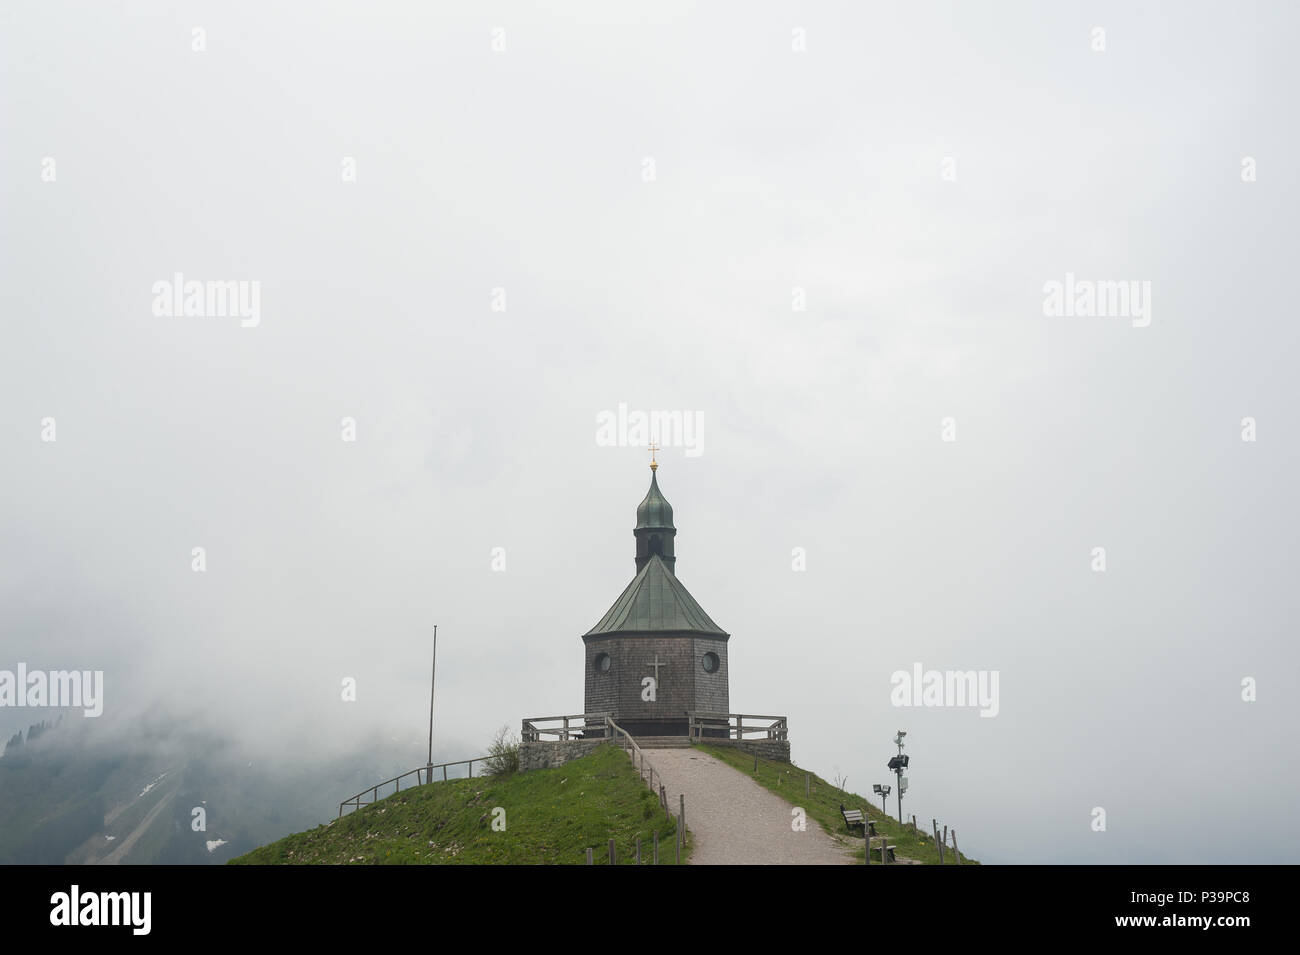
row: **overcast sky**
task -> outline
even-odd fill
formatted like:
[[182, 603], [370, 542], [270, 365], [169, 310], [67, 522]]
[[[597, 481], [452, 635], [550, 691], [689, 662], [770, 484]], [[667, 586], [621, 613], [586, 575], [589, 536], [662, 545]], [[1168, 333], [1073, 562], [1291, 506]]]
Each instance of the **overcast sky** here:
[[[794, 760], [861, 793], [884, 781], [894, 731], [907, 728], [912, 765], [906, 812], [957, 828], [963, 850], [989, 862], [1293, 861], [1298, 839], [1297, 423], [1295, 39], [1300, 21], [1294, 4], [769, 3], [505, 4], [123, 3], [40, 3], [0, 9], [0, 449], [0, 667], [105, 669], [107, 721], [158, 706], [281, 752], [336, 751], [376, 730], [411, 741], [413, 766], [423, 761], [432, 626], [439, 624], [438, 747], [447, 759], [478, 755], [499, 725], [583, 709], [582, 640], [633, 575], [633, 514], [650, 479], [644, 448], [597, 443], [602, 411], [667, 409], [703, 422], [698, 455], [662, 451], [659, 484], [676, 511], [677, 575], [730, 638], [732, 710], [789, 715]], [[892, 707], [890, 673], [915, 666], [999, 673], [999, 710]], [[153, 284], [185, 279], [260, 282], [259, 319], [155, 315]], [[1149, 283], [1149, 319], [1046, 316], [1044, 284], [1077, 279]], [[357, 703], [339, 700], [343, 678], [357, 680]], [[33, 714], [0, 711], [10, 733]]]

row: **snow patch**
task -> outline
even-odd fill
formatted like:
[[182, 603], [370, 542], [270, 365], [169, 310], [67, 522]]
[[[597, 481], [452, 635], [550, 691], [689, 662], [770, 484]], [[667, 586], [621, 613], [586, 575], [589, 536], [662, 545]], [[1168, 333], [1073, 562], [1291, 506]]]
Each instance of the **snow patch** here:
[[145, 786], [137, 798], [143, 797], [145, 795], [157, 785], [168, 773], [165, 772]]

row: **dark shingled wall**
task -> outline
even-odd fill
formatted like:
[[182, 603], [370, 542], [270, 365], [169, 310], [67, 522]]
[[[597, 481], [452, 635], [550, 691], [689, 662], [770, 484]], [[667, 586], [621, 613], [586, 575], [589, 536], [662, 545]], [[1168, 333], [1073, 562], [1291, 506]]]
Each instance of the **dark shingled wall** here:
[[[684, 634], [585, 637], [585, 713], [610, 713], [614, 719], [635, 735], [686, 735], [686, 712], [690, 710], [728, 711], [727, 639]], [[651, 664], [657, 654], [661, 664], [656, 699], [652, 702], [642, 700], [642, 679], [655, 674]], [[720, 662], [717, 672], [710, 674], [703, 669], [702, 661], [704, 652], [716, 652]], [[609, 654], [612, 666], [605, 672], [598, 671], [594, 662], [600, 653]]]

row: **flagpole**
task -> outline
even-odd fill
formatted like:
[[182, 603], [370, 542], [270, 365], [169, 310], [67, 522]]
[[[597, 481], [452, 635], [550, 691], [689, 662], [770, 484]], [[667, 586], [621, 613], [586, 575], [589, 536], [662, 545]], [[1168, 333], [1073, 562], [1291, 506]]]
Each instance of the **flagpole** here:
[[436, 657], [437, 635], [437, 624], [434, 628], [433, 651], [433, 660], [431, 678], [429, 735], [429, 744], [427, 764], [427, 782], [431, 783], [433, 729], [434, 713], [434, 693], [436, 677]]

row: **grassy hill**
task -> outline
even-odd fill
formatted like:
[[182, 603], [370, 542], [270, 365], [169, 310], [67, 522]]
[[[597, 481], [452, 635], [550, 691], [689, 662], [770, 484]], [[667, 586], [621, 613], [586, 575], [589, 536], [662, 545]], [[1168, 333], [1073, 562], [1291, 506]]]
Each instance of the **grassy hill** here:
[[[846, 809], [863, 808], [876, 823], [877, 832], [886, 836], [889, 844], [895, 845], [899, 857], [916, 860], [924, 864], [939, 864], [938, 848], [930, 834], [913, 832], [910, 824], [903, 826], [882, 813], [879, 806], [862, 796], [839, 789], [814, 774], [788, 763], [758, 759], [756, 773], [754, 756], [732, 748], [699, 745], [700, 749], [749, 776], [761, 785], [790, 802], [805, 809], [809, 818], [817, 821], [829, 834], [848, 838], [848, 845], [856, 844], [856, 856], [863, 856], [863, 841], [860, 835], [849, 836], [839, 809], [841, 803]], [[950, 846], [945, 855], [945, 864], [956, 864]], [[811, 776], [811, 793], [807, 794], [805, 788], [805, 776]], [[962, 853], [962, 864], [979, 864]], [[872, 862], [880, 864], [878, 847]]]
[[[561, 767], [497, 777], [480, 777], [440, 782], [404, 790], [325, 825], [287, 837], [232, 860], [229, 864], [585, 864], [585, 849], [593, 847], [596, 864], [608, 864], [608, 840], [614, 838], [618, 864], [633, 864], [635, 839], [641, 837], [644, 864], [649, 864], [653, 831], [659, 831], [660, 864], [674, 863], [675, 822], [669, 820], [624, 753], [610, 744]], [[495, 831], [492, 824], [498, 807], [505, 811], [505, 831]]]

